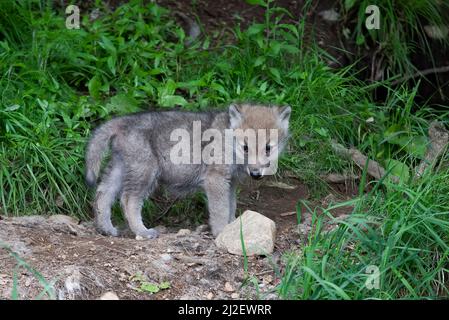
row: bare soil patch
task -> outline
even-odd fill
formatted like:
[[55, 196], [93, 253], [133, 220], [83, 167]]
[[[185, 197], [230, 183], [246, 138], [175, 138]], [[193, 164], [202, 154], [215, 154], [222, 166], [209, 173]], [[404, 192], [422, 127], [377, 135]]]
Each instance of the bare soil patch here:
[[[300, 224], [297, 223], [297, 217], [294, 213], [297, 201], [308, 197], [308, 189], [296, 179], [282, 182], [264, 179], [262, 183], [250, 182], [244, 185], [239, 195], [238, 207], [240, 212], [246, 209], [256, 210], [274, 220], [277, 226], [276, 250], [270, 257], [249, 257], [247, 274], [245, 274], [243, 257], [233, 255], [223, 252], [215, 246], [214, 239], [204, 225], [192, 230], [175, 230], [159, 227], [162, 234], [157, 240], [138, 241], [133, 238], [116, 238], [101, 236], [94, 229], [91, 222], [80, 222], [66, 216], [56, 216], [0, 217], [0, 244], [8, 246], [0, 248], [0, 299], [11, 299], [14, 275], [16, 272], [18, 283], [18, 296], [22, 299], [35, 299], [43, 294], [43, 285], [33, 271], [37, 271], [49, 282], [54, 283], [56, 299], [97, 299], [106, 292], [113, 291], [121, 299], [249, 299], [253, 298], [276, 299], [275, 287], [280, 281], [278, 275], [284, 269], [283, 252], [301, 250], [310, 228], [311, 220], [309, 212], [303, 212]], [[138, 291], [143, 282], [156, 284], [169, 283], [170, 287], [154, 294]], [[326, 201], [343, 201], [349, 194], [334, 192], [322, 200], [314, 202], [315, 206], [329, 205]], [[253, 284], [245, 284], [246, 275], [257, 279], [259, 286], [259, 295]], [[12, 251], [34, 270], [18, 267], [18, 261], [11, 253]], [[346, 215], [352, 208], [342, 208], [336, 215]]]

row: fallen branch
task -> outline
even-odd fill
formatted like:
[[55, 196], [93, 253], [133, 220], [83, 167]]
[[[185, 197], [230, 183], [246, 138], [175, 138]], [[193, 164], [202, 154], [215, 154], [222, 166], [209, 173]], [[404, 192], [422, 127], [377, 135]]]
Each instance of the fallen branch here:
[[289, 212], [285, 212], [280, 214], [280, 216], [284, 217], [289, 216], [291, 216], [297, 214], [297, 212], [295, 211], [291, 211]]
[[331, 174], [323, 175], [322, 174], [321, 179], [329, 183], [345, 183], [349, 181], [353, 181], [358, 180], [361, 178], [357, 175], [349, 174], [343, 174], [333, 173], [329, 173]]
[[[363, 170], [368, 160], [367, 173], [371, 176], [378, 180], [385, 176], [386, 170], [377, 162], [373, 160], [369, 160], [367, 156], [363, 155], [358, 149], [354, 148], [347, 149], [342, 145], [332, 140], [331, 145], [332, 149], [339, 155], [346, 158], [351, 159], [357, 166]], [[392, 182], [399, 183], [399, 177], [391, 175]]]
[[422, 77], [427, 75], [430, 74], [440, 73], [449, 72], [449, 66], [442, 66], [444, 67], [433, 68], [422, 70], [415, 73], [411, 75], [403, 77], [393, 81], [391, 84], [393, 86], [407, 81], [421, 76]]
[[209, 263], [210, 261], [210, 260], [203, 258], [192, 257], [192, 256], [179, 255], [174, 258], [188, 264], [192, 264], [205, 265]]
[[429, 139], [430, 141], [424, 158], [416, 169], [415, 172], [415, 176], [419, 178], [423, 175], [425, 171], [429, 166], [434, 164], [442, 154], [448, 145], [449, 141], [449, 133], [441, 122], [433, 121], [429, 127]]

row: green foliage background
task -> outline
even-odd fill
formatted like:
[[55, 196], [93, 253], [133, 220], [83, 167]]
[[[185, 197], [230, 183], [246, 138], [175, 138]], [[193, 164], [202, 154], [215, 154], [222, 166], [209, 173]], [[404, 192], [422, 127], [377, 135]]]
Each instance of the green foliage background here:
[[[393, 88], [388, 83], [366, 84], [356, 78], [357, 71], [352, 65], [335, 71], [325, 64], [325, 54], [317, 47], [304, 44], [304, 21], [294, 25], [281, 23], [279, 17], [290, 14], [269, 1], [257, 3], [266, 7], [265, 23], [253, 24], [247, 29], [233, 28], [235, 43], [221, 43], [207, 36], [187, 48], [185, 31], [171, 18], [169, 11], [152, 3], [133, 1], [92, 21], [88, 15], [82, 15], [81, 30], [65, 28], [65, 14], [44, 0], [3, 1], [0, 13], [0, 214], [10, 215], [63, 213], [87, 219], [90, 215], [89, 192], [84, 185], [83, 162], [85, 143], [92, 128], [113, 116], [146, 109], [151, 106], [162, 108], [177, 106], [192, 110], [219, 108], [233, 100], [292, 105], [290, 150], [281, 160], [281, 168], [293, 172], [318, 193], [327, 187], [319, 176], [331, 172], [353, 172], [352, 165], [335, 154], [330, 147], [332, 139], [347, 146], [355, 146], [365, 154], [378, 161], [401, 179], [397, 186], [388, 179], [370, 183], [374, 186], [367, 194], [362, 183], [360, 196], [346, 204], [355, 205], [352, 216], [331, 233], [321, 233], [321, 219], [310, 209], [316, 217], [314, 229], [304, 250], [286, 255], [287, 267], [278, 290], [282, 298], [414, 298], [447, 296], [448, 216], [449, 210], [448, 167], [442, 164], [435, 172], [428, 171], [422, 179], [414, 179], [413, 169], [423, 157], [427, 144], [427, 129], [431, 120], [449, 121], [445, 106], [438, 111], [414, 102], [418, 86]], [[394, 60], [390, 65], [392, 71], [408, 67], [408, 54], [400, 42], [407, 35], [399, 29], [382, 33]], [[381, 290], [368, 291], [365, 286], [366, 265], [378, 265], [382, 271]], [[405, 12], [396, 23], [420, 31], [411, 13]], [[385, 103], [376, 102], [371, 92], [376, 85], [388, 89]], [[345, 1], [345, 10], [357, 10], [364, 2]], [[439, 22], [437, 12], [424, 7], [424, 12]], [[353, 35], [361, 39], [362, 29], [355, 29]], [[395, 1], [382, 1], [384, 6]]]

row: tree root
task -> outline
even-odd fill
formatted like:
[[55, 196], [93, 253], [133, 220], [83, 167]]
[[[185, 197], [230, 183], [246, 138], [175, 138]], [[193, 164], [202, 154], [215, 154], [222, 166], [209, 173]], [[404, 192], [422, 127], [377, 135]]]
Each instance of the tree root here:
[[443, 123], [436, 121], [434, 121], [430, 124], [428, 133], [429, 135], [429, 144], [424, 158], [415, 170], [415, 177], [421, 177], [429, 166], [433, 166], [442, 154], [448, 145], [449, 141], [449, 132], [445, 128]]
[[[358, 149], [354, 148], [347, 149], [342, 145], [332, 140], [331, 145], [332, 149], [339, 155], [345, 158], [351, 159], [357, 166], [363, 170], [368, 160], [367, 173], [374, 178], [379, 180], [386, 175], [386, 171], [377, 161], [371, 160], [366, 156], [361, 153]], [[391, 175], [392, 182], [399, 183], [399, 177]]]

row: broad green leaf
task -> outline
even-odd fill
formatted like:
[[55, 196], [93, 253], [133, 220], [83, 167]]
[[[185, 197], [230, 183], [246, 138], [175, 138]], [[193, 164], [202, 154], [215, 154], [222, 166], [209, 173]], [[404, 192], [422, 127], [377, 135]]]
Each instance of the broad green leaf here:
[[103, 36], [102, 35], [101, 40], [99, 43], [101, 47], [105, 49], [108, 53], [116, 55], [116, 49], [112, 43], [107, 37]]
[[349, 10], [355, 5], [356, 1], [357, 0], [345, 0], [344, 5], [346, 10]]
[[182, 96], [176, 95], [165, 95], [161, 97], [160, 101], [160, 105], [163, 107], [172, 107], [177, 105], [184, 106], [188, 104], [188, 102]]
[[410, 170], [409, 166], [400, 161], [393, 159], [389, 159], [385, 162], [387, 163], [386, 169], [389, 170], [391, 169], [390, 173], [395, 176], [399, 177], [401, 181], [405, 182], [409, 180], [410, 176]]
[[109, 56], [107, 60], [107, 64], [109, 68], [109, 69], [114, 76], [116, 73], [116, 69], [115, 64], [116, 66], [116, 60], [115, 55], [110, 55], [112, 56]]
[[281, 76], [279, 70], [275, 68], [269, 68], [270, 73], [272, 74], [276, 82], [281, 83]]
[[318, 133], [319, 135], [323, 137], [327, 137], [328, 135], [328, 130], [325, 128], [322, 127], [318, 128], [314, 128], [314, 131]]
[[8, 107], [6, 107], [4, 111], [8, 112], [13, 111], [14, 111], [20, 108], [20, 105], [15, 104], [13, 105], [12, 105]]
[[258, 56], [254, 62], [254, 66], [256, 67], [262, 65], [264, 62], [265, 64], [266, 58], [263, 56], [259, 56], [259, 58]]
[[265, 8], [266, 4], [264, 0], [246, 0], [247, 3], [251, 5], [257, 5], [264, 6]]
[[168, 289], [171, 287], [170, 282], [166, 281], [165, 282], [161, 282], [159, 285], [159, 287], [161, 290]]
[[143, 292], [147, 292], [153, 294], [159, 292], [160, 290], [159, 286], [157, 284], [146, 282], [142, 282], [140, 286], [140, 288]]
[[270, 51], [273, 56], [277, 56], [279, 53], [281, 49], [281, 43], [277, 41], [271, 41], [270, 44]]
[[358, 34], [360, 35], [357, 35], [356, 42], [356, 44], [360, 46], [361, 44], [362, 46], [365, 42], [365, 38], [362, 34]]
[[100, 92], [101, 82], [100, 77], [97, 75], [95, 75], [88, 83], [88, 89], [91, 96], [95, 99], [99, 99], [100, 97], [99, 90]]
[[415, 157], [420, 158], [424, 157], [425, 153], [426, 153], [428, 141], [427, 137], [423, 136], [415, 136], [410, 140], [408, 144], [406, 144], [405, 149], [408, 153]]
[[126, 94], [119, 94], [111, 98], [110, 102], [106, 105], [106, 109], [110, 112], [115, 112], [121, 114], [123, 114], [135, 112], [139, 110], [137, 101], [131, 96]]
[[247, 30], [247, 35], [249, 36], [253, 36], [260, 33], [264, 30], [265, 26], [264, 24], [252, 24]]
[[292, 45], [284, 44], [283, 44], [281, 49], [284, 51], [285, 51], [290, 54], [298, 54], [300, 51], [301, 50], [297, 47]]

